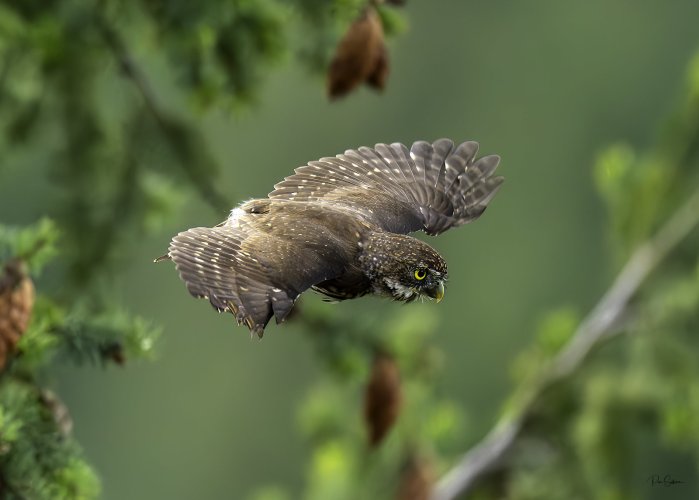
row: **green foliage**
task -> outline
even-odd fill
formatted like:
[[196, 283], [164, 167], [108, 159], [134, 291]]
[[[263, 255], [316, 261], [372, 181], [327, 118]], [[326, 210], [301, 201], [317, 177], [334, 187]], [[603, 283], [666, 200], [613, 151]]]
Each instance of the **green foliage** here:
[[538, 377], [542, 376], [542, 369], [545, 365], [571, 337], [580, 320], [579, 314], [568, 307], [553, 311], [543, 318], [536, 330], [536, 343], [521, 353], [512, 365], [513, 380], [534, 382]]
[[35, 275], [39, 273], [47, 263], [55, 257], [57, 253], [56, 245], [59, 237], [59, 231], [53, 220], [44, 218], [32, 226], [22, 228], [0, 225], [0, 262], [4, 262], [12, 258], [21, 258], [29, 267], [29, 271]]
[[[536, 499], [592, 498], [617, 499], [647, 498], [653, 492], [649, 489], [648, 476], [670, 472], [661, 459], [649, 461], [654, 469], [638, 470], [637, 456], [673, 456], [676, 462], [699, 466], [699, 429], [696, 418], [699, 411], [699, 365], [696, 333], [699, 326], [699, 257], [694, 236], [690, 236], [655, 273], [643, 288], [623, 326], [624, 335], [597, 349], [581, 371], [549, 388], [536, 402], [525, 423], [526, 429], [504, 483], [507, 498]], [[635, 151], [625, 145], [613, 145], [600, 155], [594, 170], [599, 189], [609, 208], [613, 240], [620, 256], [626, 257], [657, 230], [690, 193], [697, 190], [699, 159], [694, 145], [699, 141], [699, 116], [696, 111], [696, 58], [690, 67], [690, 88], [667, 128], [672, 131], [646, 152]], [[567, 340], [578, 322], [577, 317], [568, 311], [555, 312], [540, 326], [537, 344], [520, 355], [514, 366], [514, 373], [520, 384], [519, 392], [531, 395], [531, 387], [547, 377], [547, 362]], [[482, 487], [483, 491], [503, 478], [492, 476]], [[684, 493], [696, 490], [696, 484], [684, 484]], [[687, 477], [678, 479], [691, 483]]]
[[[486, 475], [473, 495], [477, 498], [545, 499], [601, 499], [620, 500], [649, 497], [648, 476], [667, 472], [664, 462], [647, 457], [671, 455], [682, 463], [699, 464], [699, 367], [696, 334], [699, 323], [699, 262], [695, 237], [681, 244], [643, 287], [622, 327], [625, 334], [594, 350], [580, 371], [552, 383], [551, 361], [569, 344], [582, 319], [571, 306], [554, 310], [538, 324], [534, 344], [518, 355], [511, 368], [517, 387], [502, 413], [505, 421], [528, 407], [514, 454], [497, 472]], [[303, 317], [317, 351], [335, 376], [332, 382], [322, 379], [299, 407], [299, 426], [314, 447], [303, 498], [389, 498], [395, 494], [401, 465], [414, 450], [443, 467], [464, 448], [469, 434], [460, 408], [435, 394], [434, 383], [443, 355], [431, 346], [430, 337], [440, 326], [429, 310], [412, 307], [384, 324], [365, 318], [336, 318], [334, 309], [306, 308]], [[610, 147], [599, 156], [593, 172], [600, 192], [608, 206], [612, 240], [618, 256], [625, 259], [660, 228], [691, 191], [697, 190], [697, 155], [690, 145], [699, 142], [699, 120], [690, 104], [696, 102], [696, 67], [690, 71], [691, 88], [667, 128], [672, 131], [643, 153], [621, 143]], [[400, 368], [404, 403], [398, 423], [380, 449], [371, 451], [357, 444], [364, 434], [360, 417], [361, 389], [368, 376], [367, 370], [374, 352], [390, 353]], [[657, 469], [639, 469], [639, 455]]]
[[28, 498], [45, 499], [83, 499], [96, 498], [99, 493], [99, 483], [94, 473], [81, 457], [81, 453], [74, 441], [66, 433], [57, 417], [58, 413], [49, 396], [34, 385], [21, 380], [4, 377], [0, 384], [0, 458], [3, 498], [14, 499]]
[[[141, 318], [129, 316], [126, 312], [79, 305], [61, 306], [53, 299], [43, 294], [40, 286], [29, 325], [14, 347], [13, 355], [0, 369], [0, 490], [4, 499], [89, 499], [98, 497], [100, 487], [97, 476], [84, 459], [81, 451], [71, 434], [71, 423], [68, 411], [58, 397], [40, 384], [52, 360], [68, 358], [79, 362], [86, 361], [123, 363], [126, 358], [146, 357], [151, 354], [157, 331]], [[11, 258], [24, 260], [28, 269], [36, 273], [53, 259], [61, 256], [56, 225], [45, 218], [31, 227], [21, 228], [0, 225], [0, 254], [3, 262]]]
[[300, 61], [313, 72], [320, 73], [326, 69], [332, 58], [337, 43], [350, 24], [367, 3], [361, 0], [334, 0], [330, 1], [318, 0], [299, 0], [295, 2], [294, 12], [300, 21], [300, 26], [292, 34], [297, 42]]
[[689, 66], [685, 91], [675, 113], [669, 119], [656, 144], [645, 153], [640, 154], [627, 145], [619, 144], [611, 146], [599, 155], [595, 168], [595, 179], [599, 190], [608, 206], [611, 219], [614, 242], [622, 257], [626, 257], [635, 246], [651, 235], [685, 197], [698, 180], [696, 165], [699, 150], [699, 80], [697, 72], [699, 56], [695, 56]]
[[633, 150], [625, 145], [615, 145], [604, 151], [599, 157], [595, 170], [598, 187], [610, 208], [615, 241], [625, 256], [637, 245], [651, 234], [667, 213], [667, 207], [664, 207], [673, 178], [673, 169], [660, 158], [654, 155], [638, 158]]
[[[221, 193], [216, 183], [218, 168], [190, 112], [254, 104], [267, 70], [291, 56], [317, 73], [326, 68], [340, 36], [367, 3], [361, 0], [235, 0], [224, 2], [73, 0], [66, 2], [26, 0], [0, 3], [0, 147], [6, 152], [2, 168], [17, 156], [42, 153], [56, 219], [22, 229], [0, 225], [0, 261], [22, 258], [34, 278], [51, 262], [67, 287], [57, 295], [47, 295], [40, 283], [31, 323], [16, 346], [15, 356], [0, 374], [0, 488], [4, 498], [96, 498], [100, 484], [71, 436], [65, 407], [43, 385], [52, 362], [106, 364], [151, 356], [159, 328], [111, 303], [113, 298], [94, 290], [97, 275], [109, 283], [110, 275], [125, 259], [120, 242], [163, 225], [181, 206], [184, 190], [192, 189], [220, 215], [230, 208], [231, 193]], [[699, 325], [699, 265], [696, 233], [677, 249], [644, 286], [622, 326], [625, 334], [596, 349], [581, 371], [547, 388], [528, 415], [513, 458], [482, 481], [479, 498], [546, 499], [622, 499], [647, 497], [646, 475], [665, 471], [661, 458], [654, 463], [658, 470], [639, 470], [636, 454], [669, 456], [696, 469], [699, 464], [699, 367], [696, 332]], [[300, 319], [326, 371], [298, 407], [298, 426], [312, 448], [303, 499], [392, 498], [404, 463], [413, 455], [426, 456], [442, 472], [474, 438], [462, 409], [435, 389], [445, 355], [431, 344], [441, 326], [434, 310], [413, 306], [386, 320], [344, 317], [335, 309], [309, 304]], [[609, 213], [612, 246], [621, 262], [656, 231], [699, 184], [699, 53], [689, 65], [684, 94], [656, 142], [644, 148], [617, 143], [600, 152], [593, 174]], [[541, 320], [534, 344], [518, 355], [511, 369], [518, 385], [502, 416], [518, 411], [547, 378], [549, 362], [569, 341], [581, 318], [574, 308], [560, 308]], [[378, 352], [390, 355], [400, 368], [403, 403], [398, 422], [379, 449], [369, 450], [360, 407], [372, 360]], [[386, 34], [403, 31], [404, 21], [390, 5], [378, 7]], [[255, 500], [283, 500], [291, 497], [282, 487], [264, 487], [249, 497]], [[154, 65], [178, 83], [169, 90], [155, 84]], [[161, 56], [144, 55], [145, 45]]]
[[[125, 258], [119, 247], [124, 238], [153, 228], [180, 206], [179, 190], [193, 188], [220, 216], [232, 207], [230, 195], [221, 192], [216, 183], [218, 167], [189, 112], [165, 107], [151, 78], [150, 65], [164, 65], [179, 85], [171, 102], [190, 102], [199, 110], [247, 105], [255, 101], [265, 71], [288, 53], [297, 53], [304, 62], [316, 57], [315, 69], [325, 68], [340, 35], [366, 2], [341, 0], [323, 2], [311, 1], [247, 0], [190, 2], [153, 0], [135, 0], [128, 2], [75, 0], [68, 2], [6, 2], [0, 6], [0, 127], [0, 147], [13, 150], [15, 155], [28, 154], [36, 140], [51, 144], [41, 147], [57, 193], [58, 223], [65, 237], [68, 280], [82, 288], [90, 283], [100, 267], [112, 268]], [[141, 40], [162, 57], [151, 60], [141, 56], [132, 40]], [[384, 15], [388, 26], [398, 25], [395, 13]]]
[[[9, 363], [0, 370], [0, 486], [3, 498], [95, 498], [99, 491], [98, 482], [68, 431], [62, 430], [45, 403], [39, 381], [44, 380], [51, 362], [69, 361], [102, 365], [151, 356], [159, 328], [122, 310], [109, 294], [113, 273], [129, 258], [122, 250], [122, 241], [158, 228], [180, 208], [184, 189], [194, 189], [219, 215], [227, 212], [233, 204], [217, 187], [218, 168], [191, 113], [216, 108], [231, 108], [255, 102], [265, 71], [291, 53], [315, 70], [324, 69], [340, 36], [367, 2], [356, 0], [316, 1], [246, 0], [190, 2], [154, 0], [112, 1], [71, 0], [67, 2], [7, 1], [0, 6], [0, 148], [11, 153], [3, 156], [0, 175], [22, 157], [38, 156], [46, 167], [39, 174], [50, 179], [49, 209], [55, 218], [24, 229], [0, 225], [0, 263], [13, 258], [22, 259], [33, 278], [52, 260], [52, 272], [63, 285], [57, 294], [47, 295], [40, 283], [31, 322], [15, 346]], [[367, 349], [351, 339], [344, 344], [319, 346], [340, 379], [366, 372]], [[178, 83], [166, 100], [150, 69], [157, 64]], [[381, 12], [389, 33], [397, 31], [401, 20], [386, 7]], [[278, 489], [263, 490], [257, 498], [284, 498]], [[143, 56], [144, 43], [159, 56]], [[319, 467], [325, 471], [328, 458], [318, 458]], [[308, 422], [330, 418], [308, 416]]]
[[357, 473], [358, 465], [355, 458], [356, 454], [352, 441], [330, 440], [321, 444], [314, 450], [309, 469], [309, 481], [306, 496], [309, 500], [318, 500], [330, 498], [341, 500], [355, 498], [352, 493], [356, 484], [353, 478]]
[[77, 362], [104, 362], [110, 360], [122, 363], [119, 359], [123, 357], [146, 358], [152, 356], [155, 339], [159, 336], [159, 329], [155, 328], [141, 317], [128, 315], [125, 311], [108, 311], [93, 313], [82, 310], [77, 310], [67, 317], [63, 324], [54, 326], [56, 333], [60, 336], [63, 343], [63, 350], [66, 354]]
[[[299, 405], [297, 422], [301, 431], [313, 448], [307, 471], [307, 482], [302, 498], [320, 499], [389, 498], [395, 494], [403, 464], [414, 454], [429, 456], [437, 463], [456, 450], [462, 449], [468, 436], [464, 413], [455, 403], [434, 393], [434, 385], [439, 375], [442, 353], [431, 345], [432, 335], [438, 331], [439, 319], [433, 308], [414, 305], [378, 323], [376, 319], [343, 316], [337, 309], [312, 303], [304, 304], [300, 320], [317, 351], [334, 377], [322, 379], [310, 389], [306, 397]], [[363, 391], [369, 375], [369, 367], [376, 352], [387, 354], [395, 360], [400, 372], [403, 402], [398, 421], [378, 449], [371, 449], [367, 442], [367, 432], [362, 417]]]
[[404, 33], [408, 28], [406, 18], [400, 14], [395, 9], [382, 4], [378, 6], [378, 13], [379, 13], [384, 31], [388, 36], [392, 36]]

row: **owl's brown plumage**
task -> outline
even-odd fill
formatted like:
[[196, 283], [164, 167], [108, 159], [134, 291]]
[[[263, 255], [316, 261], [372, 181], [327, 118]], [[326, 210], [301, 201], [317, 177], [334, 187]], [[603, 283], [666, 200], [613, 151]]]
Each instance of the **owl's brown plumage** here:
[[479, 144], [467, 141], [455, 147], [451, 140], [441, 139], [431, 144], [424, 141], [415, 142], [410, 149], [401, 144], [378, 144], [373, 148], [362, 147], [331, 158], [323, 158], [296, 169], [295, 173], [276, 185], [267, 198], [248, 201], [233, 210], [227, 220], [212, 228], [192, 228], [174, 237], [164, 258], [172, 259], [191, 294], [208, 299], [217, 310], [231, 312], [253, 332], [260, 336], [273, 315], [278, 323], [285, 319], [299, 295], [310, 287], [333, 299], [342, 300], [369, 294], [385, 295], [396, 300], [409, 301], [424, 295], [441, 300], [447, 275], [446, 264], [441, 256], [427, 244], [406, 234], [418, 230], [435, 235], [479, 218], [505, 179], [493, 175], [500, 159], [495, 155], [475, 159]]

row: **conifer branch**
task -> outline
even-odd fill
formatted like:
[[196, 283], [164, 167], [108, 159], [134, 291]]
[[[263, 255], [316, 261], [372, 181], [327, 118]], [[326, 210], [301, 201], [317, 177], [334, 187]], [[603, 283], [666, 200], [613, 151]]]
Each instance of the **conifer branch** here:
[[135, 61], [123, 39], [102, 15], [98, 13], [96, 17], [98, 30], [117, 63], [122, 73], [134, 86], [142, 97], [146, 107], [161, 130], [170, 148], [175, 154], [179, 164], [189, 179], [199, 192], [203, 200], [218, 212], [227, 212], [230, 208], [231, 204], [223, 194], [217, 189], [211, 174], [216, 170], [211, 159], [206, 156], [198, 162], [194, 161], [194, 149], [202, 149], [197, 137], [193, 137], [192, 133], [183, 122], [161, 108], [149, 82], [144, 73]]
[[551, 362], [545, 373], [515, 414], [505, 418], [488, 433], [480, 442], [470, 449], [454, 467], [445, 474], [437, 484], [431, 496], [431, 500], [449, 500], [471, 492], [479, 480], [500, 466], [523, 432], [524, 423], [532, 410], [540, 401], [546, 389], [573, 373], [579, 368], [593, 349], [605, 340], [621, 333], [620, 323], [628, 311], [629, 304], [649, 275], [668, 255], [699, 223], [699, 190], [698, 188], [658, 231], [654, 236], [638, 247], [629, 259], [611, 286], [579, 326], [569, 341]]

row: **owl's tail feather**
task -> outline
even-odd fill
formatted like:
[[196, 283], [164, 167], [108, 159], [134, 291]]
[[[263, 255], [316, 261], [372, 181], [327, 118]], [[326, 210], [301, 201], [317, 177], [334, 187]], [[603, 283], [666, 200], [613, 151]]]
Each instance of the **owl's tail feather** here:
[[174, 237], [169, 247], [168, 255], [155, 260], [172, 259], [189, 292], [194, 296], [208, 299], [214, 308], [221, 312], [227, 311], [234, 314], [238, 323], [243, 323], [255, 334], [262, 338], [264, 328], [274, 315], [278, 322], [284, 319], [290, 312], [297, 294], [292, 296], [271, 284], [266, 272], [259, 260], [244, 248], [245, 235], [240, 229], [227, 226], [221, 226], [212, 228], [193, 228], [180, 233]]

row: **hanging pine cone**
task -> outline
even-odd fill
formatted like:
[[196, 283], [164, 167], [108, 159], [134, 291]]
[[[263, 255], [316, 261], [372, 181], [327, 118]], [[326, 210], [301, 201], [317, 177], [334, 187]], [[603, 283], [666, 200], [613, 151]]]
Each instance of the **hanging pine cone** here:
[[328, 93], [331, 98], [341, 97], [349, 92], [365, 81], [374, 88], [383, 89], [388, 75], [388, 54], [385, 46], [383, 29], [380, 17], [373, 6], [368, 6], [350, 26], [338, 46], [328, 72]]
[[18, 260], [12, 260], [5, 265], [3, 274], [0, 278], [0, 370], [4, 369], [7, 359], [13, 352], [17, 343], [27, 327], [30, 319], [33, 306], [35, 293], [33, 283], [24, 270], [22, 262]]
[[398, 487], [396, 494], [396, 500], [429, 500], [433, 481], [433, 474], [430, 465], [427, 460], [412, 453], [407, 460], [400, 475]]
[[399, 372], [394, 360], [386, 354], [378, 354], [375, 359], [370, 377], [365, 392], [364, 417], [368, 432], [369, 444], [373, 447], [377, 447], [392, 427], [399, 415], [402, 397]]
[[369, 75], [366, 82], [368, 85], [379, 90], [384, 90], [389, 74], [389, 59], [387, 47], [383, 45], [379, 56], [373, 70]]

